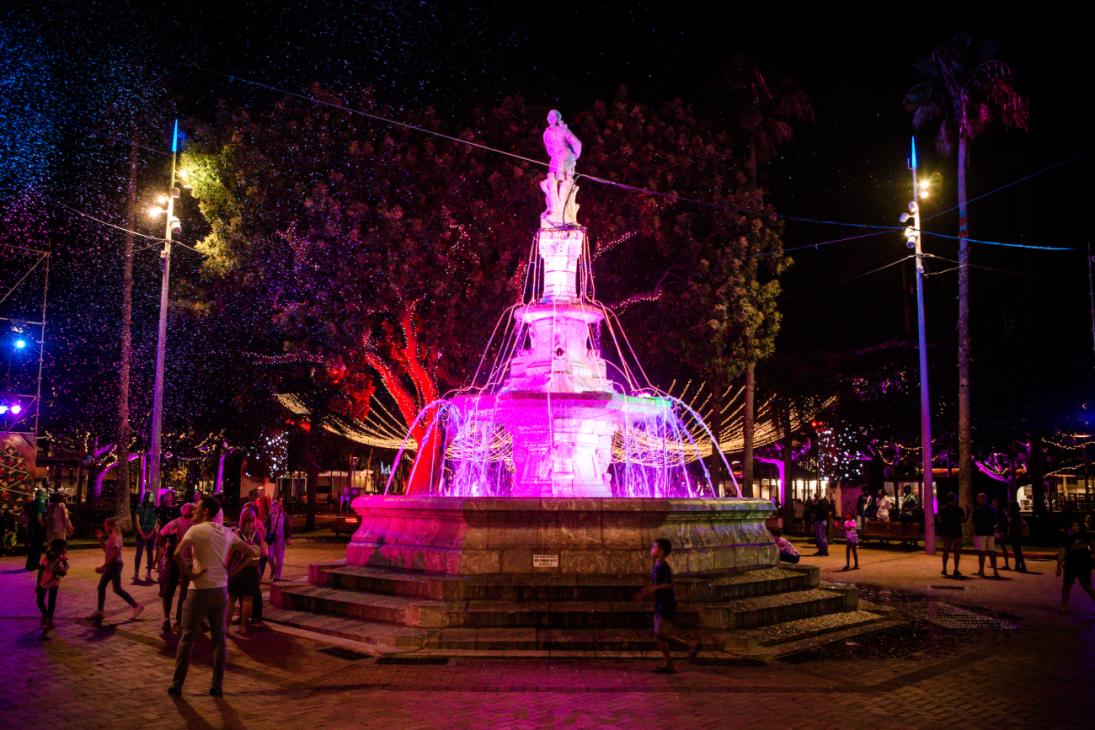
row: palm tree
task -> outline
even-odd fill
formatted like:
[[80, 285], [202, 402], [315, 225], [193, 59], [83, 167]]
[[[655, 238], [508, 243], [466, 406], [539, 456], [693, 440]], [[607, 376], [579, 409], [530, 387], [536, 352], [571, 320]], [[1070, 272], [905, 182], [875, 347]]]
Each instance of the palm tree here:
[[905, 97], [904, 104], [913, 117], [913, 128], [934, 130], [937, 151], [947, 158], [957, 149], [959, 226], [958, 395], [959, 494], [961, 505], [972, 506], [972, 458], [971, 454], [969, 288], [968, 216], [966, 182], [968, 167], [968, 144], [995, 123], [1026, 130], [1029, 113], [1026, 100], [1015, 87], [1011, 68], [998, 57], [999, 45], [991, 41], [979, 41], [966, 34], [955, 34], [949, 45], [938, 47], [914, 66], [925, 79], [911, 88]]
[[[813, 122], [815, 117], [813, 106], [808, 96], [793, 79], [785, 77], [772, 83], [748, 60], [741, 57], [734, 60], [730, 71], [723, 83], [729, 87], [738, 136], [742, 140], [746, 156], [745, 165], [752, 190], [758, 190], [758, 169], [760, 164], [768, 162], [793, 138], [794, 124]], [[745, 370], [745, 397], [743, 409], [743, 495], [752, 496], [756, 375], [756, 357], [751, 337], [747, 332], [745, 344], [746, 361]]]

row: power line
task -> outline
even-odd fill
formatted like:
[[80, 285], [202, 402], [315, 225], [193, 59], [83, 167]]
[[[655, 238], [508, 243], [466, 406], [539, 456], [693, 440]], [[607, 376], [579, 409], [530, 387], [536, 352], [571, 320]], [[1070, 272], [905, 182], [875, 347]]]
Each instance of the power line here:
[[[1077, 249], [1069, 247], [1048, 246], [1003, 242], [979, 239], [965, 238], [967, 242], [976, 244], [1010, 248], [1062, 252], [1076, 251]], [[925, 235], [951, 240], [963, 240], [958, 236], [926, 231], [921, 232]]]
[[[968, 200], [967, 205], [971, 204], [1021, 183], [1087, 156], [1095, 152], [1095, 146], [1068, 158], [1051, 164], [1034, 172], [1030, 173]], [[924, 218], [925, 221], [933, 219], [958, 209], [959, 205], [955, 205]]]
[[63, 202], [47, 198], [51, 202], [79, 215], [106, 226], [128, 234], [155, 241], [164, 241], [164, 238], [129, 229], [102, 219], [73, 207]]
[[852, 281], [878, 273], [916, 257], [910, 254], [896, 260], [862, 273], [854, 275], [838, 281], [829, 283], [819, 287], [800, 292], [796, 292], [784, 295], [787, 298], [791, 298], [808, 295], [834, 287], [843, 285]]

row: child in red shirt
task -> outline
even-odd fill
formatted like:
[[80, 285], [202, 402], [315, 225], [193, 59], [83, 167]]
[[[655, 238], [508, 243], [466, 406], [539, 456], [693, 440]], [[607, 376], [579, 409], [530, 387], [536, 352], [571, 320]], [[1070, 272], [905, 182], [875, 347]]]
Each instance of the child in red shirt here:
[[58, 538], [51, 541], [49, 548], [40, 561], [36, 584], [36, 598], [38, 607], [41, 613], [40, 625], [44, 632], [54, 628], [53, 618], [55, 610], [60, 581], [68, 572], [67, 544], [66, 540]]

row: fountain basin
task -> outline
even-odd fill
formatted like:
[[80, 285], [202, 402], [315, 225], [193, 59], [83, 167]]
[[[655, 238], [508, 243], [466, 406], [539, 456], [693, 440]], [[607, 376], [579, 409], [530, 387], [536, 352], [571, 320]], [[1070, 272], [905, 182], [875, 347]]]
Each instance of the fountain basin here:
[[747, 499], [575, 499], [414, 496], [359, 496], [352, 507], [363, 518], [347, 549], [348, 564], [456, 575], [521, 574], [555, 573], [565, 575], [640, 575], [650, 571], [649, 547], [655, 538], [669, 538], [674, 546], [671, 561], [677, 573], [701, 573], [769, 567], [778, 564], [778, 553], [763, 521], [775, 511], [770, 501]]

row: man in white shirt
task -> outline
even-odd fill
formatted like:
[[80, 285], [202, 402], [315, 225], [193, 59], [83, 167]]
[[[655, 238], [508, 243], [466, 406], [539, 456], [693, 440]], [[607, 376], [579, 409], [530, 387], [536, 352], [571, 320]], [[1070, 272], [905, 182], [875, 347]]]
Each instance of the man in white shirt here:
[[[191, 580], [182, 615], [183, 633], [178, 645], [174, 677], [167, 693], [174, 697], [180, 696], [187, 673], [194, 639], [201, 629], [203, 619], [208, 620], [212, 635], [214, 668], [210, 696], [222, 697], [222, 685], [226, 661], [226, 621], [228, 572], [225, 565], [233, 554], [242, 554], [257, 560], [257, 552], [216, 520], [221, 511], [219, 502], [214, 497], [205, 497], [196, 512], [195, 523], [185, 534], [176, 548], [175, 557], [182, 574]], [[188, 564], [185, 556], [189, 551], [194, 565]], [[247, 565], [247, 561], [240, 561], [239, 566]]]

